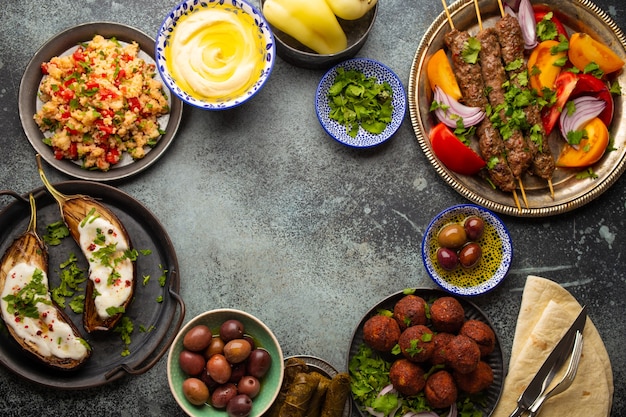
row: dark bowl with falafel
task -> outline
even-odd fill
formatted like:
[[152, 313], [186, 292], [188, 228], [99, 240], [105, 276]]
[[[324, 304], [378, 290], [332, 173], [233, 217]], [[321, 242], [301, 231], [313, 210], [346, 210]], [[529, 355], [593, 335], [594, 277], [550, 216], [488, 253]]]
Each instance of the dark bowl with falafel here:
[[377, 408], [380, 403], [395, 403], [375, 400], [382, 395], [396, 396], [399, 406], [396, 415], [404, 415], [409, 412], [433, 411], [440, 414], [468, 402], [485, 417], [491, 415], [502, 393], [504, 378], [504, 366], [502, 349], [494, 326], [477, 305], [467, 299], [454, 296], [442, 290], [426, 288], [402, 290], [383, 299], [365, 314], [354, 332], [348, 356], [348, 363], [352, 387], [352, 397], [355, 407], [363, 417], [368, 417], [377, 412], [389, 413]]

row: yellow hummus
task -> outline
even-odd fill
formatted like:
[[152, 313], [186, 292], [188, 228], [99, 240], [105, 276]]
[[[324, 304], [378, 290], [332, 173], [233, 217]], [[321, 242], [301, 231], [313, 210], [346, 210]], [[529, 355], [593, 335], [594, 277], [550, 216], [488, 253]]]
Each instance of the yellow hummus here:
[[169, 46], [166, 51], [167, 64], [176, 81], [183, 90], [198, 99], [228, 99], [244, 92], [258, 79], [263, 63], [263, 44], [254, 21], [249, 15], [233, 8], [216, 4], [214, 7], [199, 9], [180, 18], [172, 33]]

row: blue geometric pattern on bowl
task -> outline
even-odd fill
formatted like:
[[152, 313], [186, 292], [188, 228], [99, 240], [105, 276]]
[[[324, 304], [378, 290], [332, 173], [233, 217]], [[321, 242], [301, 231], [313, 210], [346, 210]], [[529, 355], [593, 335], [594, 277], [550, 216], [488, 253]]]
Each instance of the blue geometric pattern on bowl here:
[[[390, 138], [398, 129], [404, 120], [406, 109], [406, 94], [402, 83], [396, 74], [389, 68], [383, 64], [374, 60], [366, 58], [354, 58], [338, 64], [329, 70], [322, 78], [317, 88], [315, 100], [316, 113], [321, 125], [328, 134], [340, 143], [353, 147], [366, 148], [381, 144]], [[356, 70], [361, 72], [367, 77], [375, 77], [378, 83], [388, 82], [391, 86], [393, 92], [392, 103], [393, 107], [391, 123], [387, 125], [386, 129], [379, 134], [372, 134], [361, 128], [353, 139], [348, 133], [346, 127], [329, 118], [330, 110], [328, 92], [335, 80], [337, 69], [341, 67], [347, 70]]]
[[[508, 272], [512, 261], [513, 251], [511, 239], [508, 231], [501, 219], [488, 209], [474, 204], [462, 204], [450, 207], [438, 214], [429, 224], [424, 234], [422, 241], [422, 257], [424, 265], [431, 279], [443, 289], [454, 294], [464, 296], [473, 296], [483, 294], [495, 288], [504, 279]], [[495, 230], [502, 244], [502, 260], [499, 266], [491, 278], [475, 286], [469, 287], [459, 287], [450, 283], [440, 276], [435, 267], [428, 252], [428, 246], [431, 239], [435, 237], [439, 230], [453, 219], [461, 215], [465, 217], [473, 215], [481, 217], [485, 223], [491, 225]]]
[[[235, 107], [243, 103], [255, 95], [263, 86], [271, 74], [275, 60], [275, 43], [273, 34], [267, 22], [261, 12], [245, 0], [184, 0], [173, 8], [163, 21], [157, 35], [155, 45], [155, 59], [158, 71], [166, 86], [184, 102], [197, 107], [208, 110], [221, 110]], [[244, 94], [234, 97], [223, 98], [213, 101], [206, 101], [195, 98], [184, 91], [179, 87], [167, 68], [167, 61], [165, 55], [165, 50], [175, 27], [182, 16], [203, 8], [215, 7], [214, 4], [225, 5], [230, 5], [235, 8], [242, 10], [253, 18], [257, 27], [259, 35], [263, 40], [265, 47], [263, 54], [264, 65], [260, 72], [258, 79]]]

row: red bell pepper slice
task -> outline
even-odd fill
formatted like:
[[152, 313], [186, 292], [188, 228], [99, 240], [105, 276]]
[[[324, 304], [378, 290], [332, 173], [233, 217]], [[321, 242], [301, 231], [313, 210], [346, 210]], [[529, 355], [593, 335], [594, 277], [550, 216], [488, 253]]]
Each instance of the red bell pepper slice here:
[[546, 135], [549, 135], [553, 129], [567, 101], [571, 95], [578, 81], [577, 75], [568, 71], [561, 71], [555, 82], [556, 102], [542, 114], [542, 121]]
[[614, 101], [609, 89], [609, 88], [605, 82], [590, 74], [580, 73], [582, 74], [578, 74], [578, 80], [576, 85], [571, 94], [571, 98], [573, 98], [585, 95], [590, 95], [602, 100], [606, 103], [606, 107], [598, 117], [599, 119], [603, 121], [606, 126], [610, 125], [613, 117], [614, 109]]
[[435, 155], [447, 168], [457, 173], [465, 175], [474, 175], [486, 165], [485, 161], [472, 149], [461, 142], [452, 131], [452, 130], [440, 121], [431, 131], [429, 136], [432, 148]]
[[116, 164], [119, 162], [120, 158], [120, 153], [118, 149], [116, 148], [111, 148], [106, 152], [105, 159], [106, 161], [111, 164]]

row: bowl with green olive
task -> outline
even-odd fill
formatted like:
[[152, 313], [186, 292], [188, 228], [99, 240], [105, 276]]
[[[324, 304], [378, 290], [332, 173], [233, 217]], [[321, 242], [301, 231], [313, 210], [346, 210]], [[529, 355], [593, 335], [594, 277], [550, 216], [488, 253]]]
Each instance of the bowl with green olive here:
[[258, 318], [241, 310], [231, 309], [218, 309], [205, 312], [193, 318], [179, 331], [169, 351], [167, 362], [167, 372], [170, 389], [176, 401], [183, 411], [190, 416], [227, 417], [257, 417], [263, 415], [274, 402], [280, 390], [284, 373], [284, 359], [280, 344], [270, 329]]
[[433, 281], [444, 290], [455, 295], [472, 296], [483, 294], [492, 290], [506, 277], [511, 264], [513, 253], [512, 241], [505, 225], [499, 217], [486, 208], [472, 204], [462, 204], [447, 208], [433, 218], [425, 231], [422, 241], [422, 257], [425, 268]]

